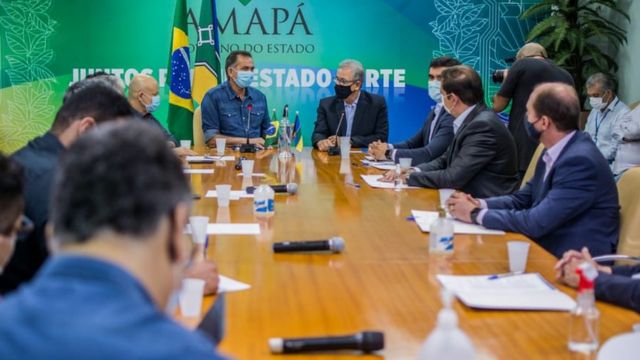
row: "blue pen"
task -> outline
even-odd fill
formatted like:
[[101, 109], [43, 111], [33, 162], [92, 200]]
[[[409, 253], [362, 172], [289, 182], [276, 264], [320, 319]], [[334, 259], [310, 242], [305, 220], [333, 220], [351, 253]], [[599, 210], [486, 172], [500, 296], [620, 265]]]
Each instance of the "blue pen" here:
[[506, 277], [514, 276], [523, 274], [525, 272], [523, 271], [518, 271], [514, 272], [499, 274], [495, 274], [488, 277], [488, 280], [494, 280]]

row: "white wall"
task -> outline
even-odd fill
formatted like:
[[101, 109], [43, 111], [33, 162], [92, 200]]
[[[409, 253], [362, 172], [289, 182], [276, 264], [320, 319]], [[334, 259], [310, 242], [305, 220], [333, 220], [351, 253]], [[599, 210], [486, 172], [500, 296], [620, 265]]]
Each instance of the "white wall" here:
[[619, 68], [618, 74], [619, 88], [619, 94], [622, 100], [628, 104], [635, 102], [640, 101], [640, 0], [620, 0], [618, 5], [629, 14], [631, 21], [622, 23], [627, 31], [627, 43], [625, 47], [620, 48], [617, 56]]

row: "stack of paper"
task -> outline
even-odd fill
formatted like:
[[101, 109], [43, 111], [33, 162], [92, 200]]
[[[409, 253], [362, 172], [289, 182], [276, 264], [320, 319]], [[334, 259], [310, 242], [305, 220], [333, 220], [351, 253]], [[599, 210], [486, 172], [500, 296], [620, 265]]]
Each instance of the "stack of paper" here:
[[[361, 175], [362, 179], [370, 186], [374, 188], [392, 189], [396, 188], [393, 182], [385, 182], [379, 181], [384, 175]], [[414, 189], [419, 187], [413, 187], [403, 184], [398, 187], [402, 189], [407, 189], [409, 188]]]
[[[241, 224], [243, 223], [209, 223], [207, 227], [207, 234], [214, 235], [260, 235], [260, 229], [259, 224], [255, 223]], [[185, 230], [185, 234], [191, 234], [191, 228], [190, 224], [187, 224]]]
[[394, 162], [392, 161], [378, 161], [374, 160], [371, 156], [369, 160], [367, 157], [365, 159], [361, 160], [364, 165], [373, 167], [382, 170], [392, 170], [396, 167]]
[[[453, 220], [454, 228], [454, 233], [459, 234], [470, 234], [493, 235], [505, 235], [505, 232], [500, 230], [490, 230], [480, 225], [466, 223], [458, 220]], [[438, 213], [434, 211], [426, 211], [412, 210], [412, 215], [414, 218], [421, 231], [429, 233], [432, 223], [436, 221], [438, 217]], [[452, 218], [448, 214], [447, 217]]]
[[186, 174], [212, 174], [214, 173], [214, 169], [183, 169], [183, 172]]
[[452, 292], [466, 305], [473, 308], [512, 310], [540, 310], [567, 311], [572, 309], [577, 305], [572, 298], [555, 288], [538, 273], [525, 274], [501, 277], [494, 279], [490, 279], [490, 275], [472, 276], [437, 275], [438, 279], [444, 287]]
[[186, 156], [187, 163], [188, 162], [206, 162], [225, 161], [233, 161], [235, 160], [235, 156], [214, 156], [207, 155], [203, 156]]
[[245, 290], [250, 289], [250, 285], [219, 274], [219, 283], [217, 292], [218, 294], [226, 292], [232, 292], [241, 291]]

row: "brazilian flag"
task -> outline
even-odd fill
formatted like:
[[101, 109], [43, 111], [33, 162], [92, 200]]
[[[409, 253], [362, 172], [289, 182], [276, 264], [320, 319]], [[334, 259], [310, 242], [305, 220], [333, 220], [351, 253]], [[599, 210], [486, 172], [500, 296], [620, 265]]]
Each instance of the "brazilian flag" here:
[[299, 117], [299, 113], [300, 112], [296, 111], [296, 115], [294, 123], [292, 138], [293, 138], [293, 144], [298, 152], [302, 152], [304, 146], [303, 139], [303, 135], [301, 126], [301, 122]]
[[274, 108], [273, 110], [271, 122], [270, 126], [267, 131], [265, 139], [265, 147], [273, 147], [277, 145], [278, 141], [279, 121], [277, 118], [276, 113], [276, 109]]
[[189, 43], [187, 24], [187, 9], [186, 0], [177, 0], [172, 31], [172, 36], [168, 78], [168, 82], [170, 90], [169, 99], [168, 124], [170, 132], [179, 140], [193, 140], [193, 113], [194, 109], [191, 92], [190, 64]]

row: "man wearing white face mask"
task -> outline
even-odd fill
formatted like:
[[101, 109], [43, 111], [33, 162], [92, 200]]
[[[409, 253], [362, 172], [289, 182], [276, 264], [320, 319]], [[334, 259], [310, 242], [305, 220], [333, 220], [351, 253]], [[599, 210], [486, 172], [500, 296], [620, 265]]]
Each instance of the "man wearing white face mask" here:
[[267, 100], [264, 94], [251, 86], [255, 78], [253, 57], [248, 51], [233, 51], [228, 56], [225, 62], [225, 69], [228, 80], [205, 93], [201, 106], [202, 112], [202, 126], [205, 142], [210, 146], [215, 146], [215, 138], [225, 138], [227, 144], [242, 144], [247, 142], [262, 147], [268, 130], [271, 125], [268, 110]]
[[398, 162], [400, 158], [411, 158], [414, 165], [427, 162], [442, 155], [453, 138], [453, 131], [452, 126], [454, 118], [445, 110], [442, 104], [442, 97], [440, 91], [442, 77], [440, 76], [446, 68], [462, 64], [458, 60], [450, 57], [445, 56], [443, 57], [435, 58], [431, 61], [428, 74], [429, 80], [429, 96], [437, 103], [433, 107], [422, 127], [414, 136], [400, 143], [390, 144], [378, 141], [374, 142], [369, 145], [369, 154], [373, 156], [378, 160], [385, 160], [389, 159]]
[[589, 134], [610, 165], [612, 165], [616, 157], [616, 152], [622, 141], [622, 137], [616, 136], [614, 130], [622, 117], [629, 112], [628, 107], [616, 96], [615, 89], [615, 85], [612, 79], [606, 75], [601, 73], [597, 73], [590, 76], [586, 83], [587, 93], [592, 110], [589, 115], [585, 128], [585, 132]]
[[133, 77], [129, 85], [128, 94], [128, 100], [131, 106], [139, 113], [141, 118], [146, 122], [161, 130], [164, 133], [170, 147], [173, 148], [175, 153], [180, 156], [193, 155], [198, 154], [189, 149], [179, 147], [177, 139], [165, 128], [161, 124], [152, 114], [159, 107], [160, 103], [159, 89], [158, 82], [151, 76], [144, 74], [139, 74]]

